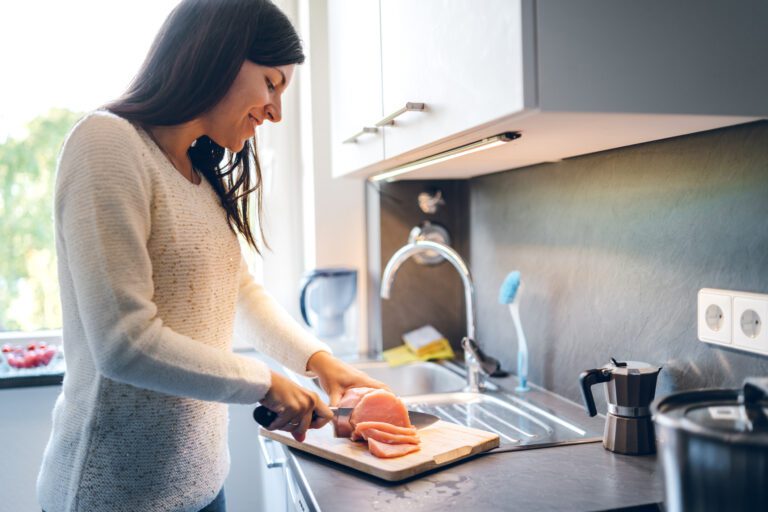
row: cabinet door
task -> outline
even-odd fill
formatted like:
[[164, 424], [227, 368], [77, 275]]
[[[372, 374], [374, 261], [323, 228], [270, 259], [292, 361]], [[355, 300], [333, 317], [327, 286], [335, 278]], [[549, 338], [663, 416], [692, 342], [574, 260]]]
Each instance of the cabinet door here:
[[343, 142], [366, 128], [373, 129], [376, 123], [382, 116], [381, 79], [381, 48], [378, 0], [328, 0], [328, 26], [329, 40], [332, 154], [333, 176], [340, 176], [383, 159], [383, 130], [378, 128], [371, 132], [360, 135], [355, 142]]
[[0, 498], [0, 511], [27, 511], [40, 510], [36, 495], [36, 481], [45, 448], [51, 432], [52, 412], [56, 400], [61, 390], [61, 385], [36, 387], [0, 389], [0, 438], [3, 442], [0, 452], [0, 480], [2, 487]]
[[389, 158], [521, 110], [524, 106], [522, 25], [521, 0], [383, 0], [381, 4], [382, 62], [384, 115], [388, 115], [404, 107], [407, 102], [425, 102], [425, 112], [405, 112], [386, 128], [385, 157]]
[[282, 467], [267, 468], [266, 458], [259, 446], [259, 426], [253, 419], [254, 405], [230, 404], [229, 409], [229, 430], [230, 472], [225, 483], [225, 491], [228, 511], [288, 511], [289, 503], [286, 499], [286, 486], [285, 475]]

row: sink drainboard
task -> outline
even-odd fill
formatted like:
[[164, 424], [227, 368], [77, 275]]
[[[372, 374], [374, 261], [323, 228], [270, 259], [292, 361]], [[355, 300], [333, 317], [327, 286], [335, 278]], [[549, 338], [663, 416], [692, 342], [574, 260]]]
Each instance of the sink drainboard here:
[[550, 412], [523, 401], [518, 404], [508, 398], [504, 400], [488, 394], [458, 393], [439, 394], [405, 397], [403, 399], [409, 409], [436, 415], [446, 421], [479, 429], [499, 433], [501, 446], [509, 448], [516, 446], [521, 449], [593, 441], [582, 428], [554, 416]]

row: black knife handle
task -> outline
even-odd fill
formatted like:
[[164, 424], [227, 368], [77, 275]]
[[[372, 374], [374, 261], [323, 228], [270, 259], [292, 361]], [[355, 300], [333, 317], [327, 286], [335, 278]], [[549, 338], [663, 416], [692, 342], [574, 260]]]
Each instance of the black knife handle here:
[[278, 415], [273, 411], [262, 405], [261, 405], [254, 409], [253, 415], [254, 419], [257, 423], [263, 427], [267, 428]]
[[[263, 427], [267, 428], [274, 420], [278, 415], [277, 413], [273, 411], [262, 405], [261, 405], [254, 409], [253, 416], [255, 421]], [[318, 418], [317, 413], [313, 411], [312, 417], [312, 421], [314, 421]]]

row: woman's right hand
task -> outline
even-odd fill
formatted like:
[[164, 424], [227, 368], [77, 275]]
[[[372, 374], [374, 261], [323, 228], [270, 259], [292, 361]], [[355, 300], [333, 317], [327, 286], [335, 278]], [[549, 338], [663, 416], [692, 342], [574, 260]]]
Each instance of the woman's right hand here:
[[[320, 428], [329, 422], [333, 417], [333, 413], [317, 394], [297, 385], [279, 373], [271, 372], [271, 386], [265, 397], [261, 400], [261, 404], [278, 414], [278, 415], [266, 429], [271, 430], [282, 430], [290, 432], [297, 441], [303, 441], [308, 428]], [[312, 421], [314, 412], [317, 419]]]

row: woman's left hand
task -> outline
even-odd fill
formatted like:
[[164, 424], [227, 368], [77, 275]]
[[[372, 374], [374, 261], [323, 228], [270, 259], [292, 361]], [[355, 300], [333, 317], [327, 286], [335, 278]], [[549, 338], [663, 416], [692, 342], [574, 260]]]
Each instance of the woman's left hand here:
[[346, 390], [355, 387], [368, 387], [385, 389], [391, 391], [387, 385], [370, 377], [364, 373], [336, 358], [327, 352], [322, 351], [311, 355], [306, 368], [315, 373], [318, 377], [321, 386], [329, 396], [329, 406], [335, 406], [339, 401]]

